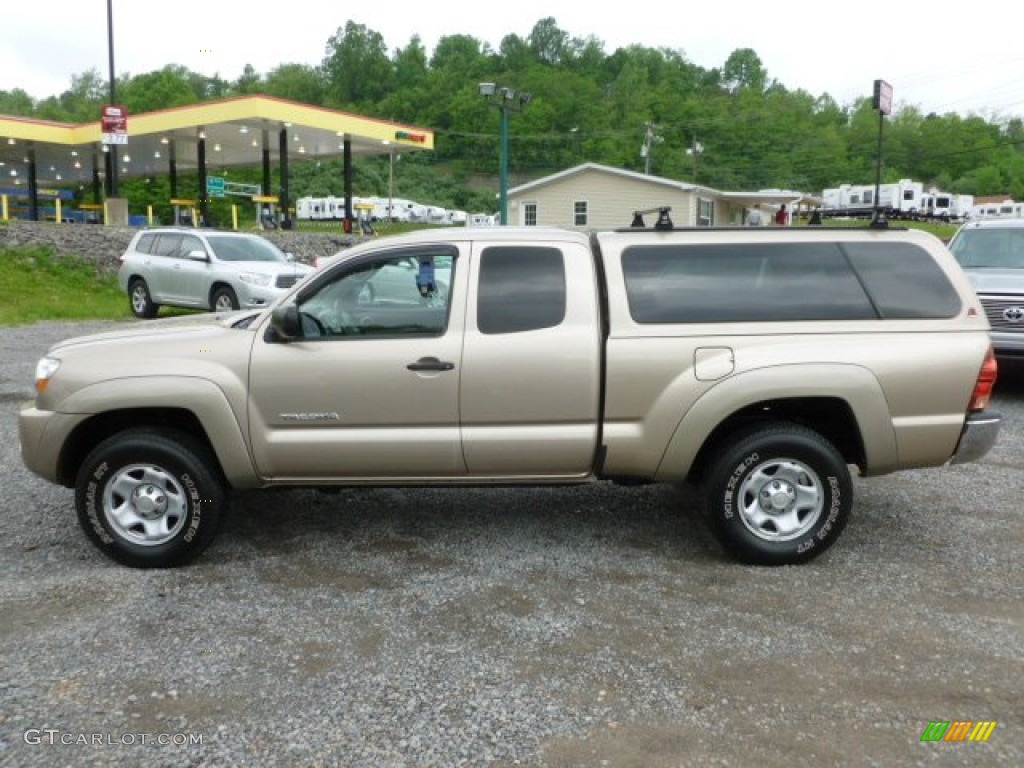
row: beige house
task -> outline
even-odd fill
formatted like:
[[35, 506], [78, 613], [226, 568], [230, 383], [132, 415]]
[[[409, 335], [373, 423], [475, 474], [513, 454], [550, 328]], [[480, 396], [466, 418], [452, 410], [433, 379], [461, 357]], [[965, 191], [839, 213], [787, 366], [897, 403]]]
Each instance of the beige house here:
[[[508, 190], [509, 225], [550, 226], [588, 230], [630, 227], [635, 211], [669, 206], [674, 226], [725, 226], [742, 224], [748, 209], [760, 205], [766, 224], [782, 202], [792, 211], [807, 203], [808, 198], [797, 191], [777, 190], [754, 192], [724, 192], [706, 187], [593, 163], [586, 163]], [[644, 218], [649, 227], [655, 222], [655, 214]]]

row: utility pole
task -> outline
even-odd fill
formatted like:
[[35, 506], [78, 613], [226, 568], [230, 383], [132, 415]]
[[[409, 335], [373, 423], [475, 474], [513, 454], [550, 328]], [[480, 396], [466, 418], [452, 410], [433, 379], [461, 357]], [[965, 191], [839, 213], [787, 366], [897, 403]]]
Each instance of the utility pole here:
[[651, 156], [654, 143], [659, 143], [663, 141], [663, 137], [656, 133], [658, 126], [648, 121], [645, 125], [645, 135], [643, 144], [641, 150], [641, 156], [645, 161], [645, 174], [650, 176], [651, 170]]
[[704, 150], [704, 146], [698, 141], [696, 136], [694, 136], [692, 144], [686, 151], [687, 155], [691, 156], [693, 161], [693, 183], [697, 182], [698, 159]]

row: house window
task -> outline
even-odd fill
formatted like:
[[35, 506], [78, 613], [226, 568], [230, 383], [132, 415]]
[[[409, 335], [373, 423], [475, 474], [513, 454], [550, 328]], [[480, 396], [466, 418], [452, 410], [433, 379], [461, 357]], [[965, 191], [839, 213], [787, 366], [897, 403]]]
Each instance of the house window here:
[[714, 222], [714, 206], [712, 200], [700, 198], [698, 201], [697, 226], [713, 226]]
[[588, 205], [586, 201], [575, 201], [573, 205], [573, 216], [574, 226], [579, 227], [584, 227], [588, 225]]
[[537, 226], [537, 209], [538, 207], [536, 202], [528, 202], [523, 204], [523, 224], [526, 226]]

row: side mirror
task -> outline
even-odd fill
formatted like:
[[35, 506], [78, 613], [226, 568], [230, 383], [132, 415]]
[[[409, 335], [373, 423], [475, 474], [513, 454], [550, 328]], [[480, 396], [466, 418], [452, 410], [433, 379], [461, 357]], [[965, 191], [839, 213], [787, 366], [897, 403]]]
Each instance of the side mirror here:
[[186, 254], [186, 258], [190, 260], [198, 261], [202, 261], [204, 262], [208, 261], [208, 256], [205, 250], [197, 250], [199, 249], [190, 251]]
[[286, 260], [290, 262], [295, 261], [295, 257], [293, 253], [291, 252], [286, 252], [285, 254]]
[[280, 340], [287, 342], [301, 337], [301, 326], [297, 306], [291, 302], [274, 308], [271, 317], [271, 327]]

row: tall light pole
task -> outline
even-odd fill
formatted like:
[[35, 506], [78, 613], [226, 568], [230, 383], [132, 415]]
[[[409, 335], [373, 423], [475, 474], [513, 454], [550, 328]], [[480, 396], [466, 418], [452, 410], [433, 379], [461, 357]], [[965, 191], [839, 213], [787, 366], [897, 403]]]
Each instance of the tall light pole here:
[[[109, 79], [110, 106], [117, 105], [116, 96], [113, 33], [112, 10], [112, 0], [107, 0]], [[109, 176], [109, 196], [114, 198], [118, 197], [118, 167], [117, 144], [110, 144], [108, 156], [109, 164], [107, 171]]]
[[481, 82], [479, 86], [479, 91], [489, 105], [499, 110], [500, 114], [499, 188], [500, 225], [508, 225], [508, 194], [509, 114], [513, 112], [521, 112], [532, 99], [532, 94], [524, 91], [517, 92], [511, 88], [498, 86], [492, 82]]
[[879, 200], [882, 168], [882, 147], [884, 116], [891, 114], [892, 100], [892, 86], [884, 80], [876, 80], [874, 83], [873, 108], [879, 112], [876, 166], [876, 175], [874, 197], [874, 210], [870, 226], [884, 229], [887, 225], [887, 221]]

